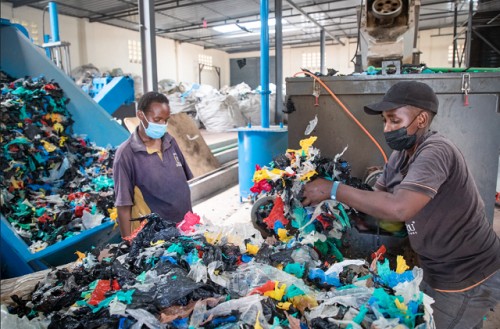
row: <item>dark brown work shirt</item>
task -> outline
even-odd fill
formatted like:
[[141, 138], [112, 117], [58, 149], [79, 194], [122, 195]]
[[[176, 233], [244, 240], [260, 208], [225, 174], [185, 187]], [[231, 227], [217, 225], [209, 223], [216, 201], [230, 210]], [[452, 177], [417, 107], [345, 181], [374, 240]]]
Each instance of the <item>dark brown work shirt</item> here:
[[434, 132], [429, 132], [421, 140], [414, 155], [410, 158], [406, 151], [392, 153], [382, 175], [375, 185], [377, 189], [393, 193], [399, 189], [407, 189], [424, 194], [432, 198], [423, 209], [405, 223], [412, 248], [419, 256], [421, 265], [424, 271], [424, 280], [433, 288], [447, 290], [458, 290], [467, 288], [481, 281], [500, 268], [500, 240], [494, 231], [485, 214], [484, 205], [473, 178], [459, 149], [446, 138]]

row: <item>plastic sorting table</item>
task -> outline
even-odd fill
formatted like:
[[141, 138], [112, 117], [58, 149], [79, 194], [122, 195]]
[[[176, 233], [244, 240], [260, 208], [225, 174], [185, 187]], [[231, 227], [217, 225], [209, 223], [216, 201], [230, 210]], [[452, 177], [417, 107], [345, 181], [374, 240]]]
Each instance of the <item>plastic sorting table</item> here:
[[252, 180], [255, 171], [256, 165], [263, 166], [269, 165], [274, 156], [282, 154], [286, 151], [288, 143], [288, 128], [279, 126], [272, 126], [268, 128], [256, 127], [244, 127], [236, 129], [238, 133], [238, 158], [239, 162], [238, 173], [240, 192], [240, 201], [253, 198], [250, 189], [254, 184]]

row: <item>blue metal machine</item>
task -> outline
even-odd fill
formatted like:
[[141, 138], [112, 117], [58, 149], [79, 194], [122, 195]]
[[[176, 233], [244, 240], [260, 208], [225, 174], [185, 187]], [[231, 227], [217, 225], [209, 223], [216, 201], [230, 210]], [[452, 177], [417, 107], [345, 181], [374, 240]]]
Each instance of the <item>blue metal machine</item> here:
[[86, 85], [81, 88], [111, 115], [113, 115], [118, 108], [123, 105], [128, 105], [134, 102], [135, 98], [134, 86], [134, 82], [132, 78], [128, 76], [113, 77], [107, 76], [108, 77], [97, 78], [93, 78], [91, 86]]

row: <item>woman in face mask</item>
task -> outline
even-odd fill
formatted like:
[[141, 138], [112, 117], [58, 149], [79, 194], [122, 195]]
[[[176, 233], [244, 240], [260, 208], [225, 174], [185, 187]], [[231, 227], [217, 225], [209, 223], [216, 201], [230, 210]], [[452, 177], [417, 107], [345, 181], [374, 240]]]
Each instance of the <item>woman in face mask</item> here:
[[115, 186], [115, 204], [118, 210], [118, 216], [120, 231], [123, 238], [130, 235], [134, 228], [130, 220], [155, 212], [165, 219], [172, 222], [178, 222], [182, 220], [187, 212], [192, 210], [190, 191], [188, 182], [193, 176], [176, 141], [168, 132], [168, 123], [170, 115], [169, 101], [165, 95], [155, 92], [147, 92], [138, 102], [137, 114], [140, 124], [127, 140], [116, 151], [113, 168], [113, 174]]
[[404, 223], [413, 249], [419, 257], [420, 265], [424, 271], [424, 280], [421, 285], [421, 289], [436, 300], [432, 306], [436, 328], [480, 328], [484, 317], [490, 308], [494, 308], [500, 298], [500, 240], [486, 218], [483, 202], [462, 154], [454, 144], [443, 136], [429, 129], [432, 120], [438, 111], [438, 100], [432, 89], [424, 83], [413, 81], [404, 81], [396, 84], [389, 89], [381, 102], [364, 107], [365, 113], [373, 115], [382, 115], [384, 123], [384, 134], [387, 144], [394, 150], [375, 186], [375, 191], [362, 191], [343, 184], [339, 181], [334, 182], [321, 179], [317, 179], [305, 185], [303, 205], [315, 204], [330, 198], [346, 204], [359, 211], [380, 219]]

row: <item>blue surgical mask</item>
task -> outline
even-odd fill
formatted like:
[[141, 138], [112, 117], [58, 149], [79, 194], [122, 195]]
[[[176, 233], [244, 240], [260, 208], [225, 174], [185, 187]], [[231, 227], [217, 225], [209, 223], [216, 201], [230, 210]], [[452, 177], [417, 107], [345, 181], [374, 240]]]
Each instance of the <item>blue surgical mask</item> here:
[[141, 119], [141, 124], [142, 124], [145, 130], [146, 135], [151, 138], [153, 139], [157, 139], [162, 138], [167, 131], [168, 123], [164, 124], [159, 124], [150, 122], [145, 118], [145, 119], [148, 123], [148, 127], [146, 128]]

